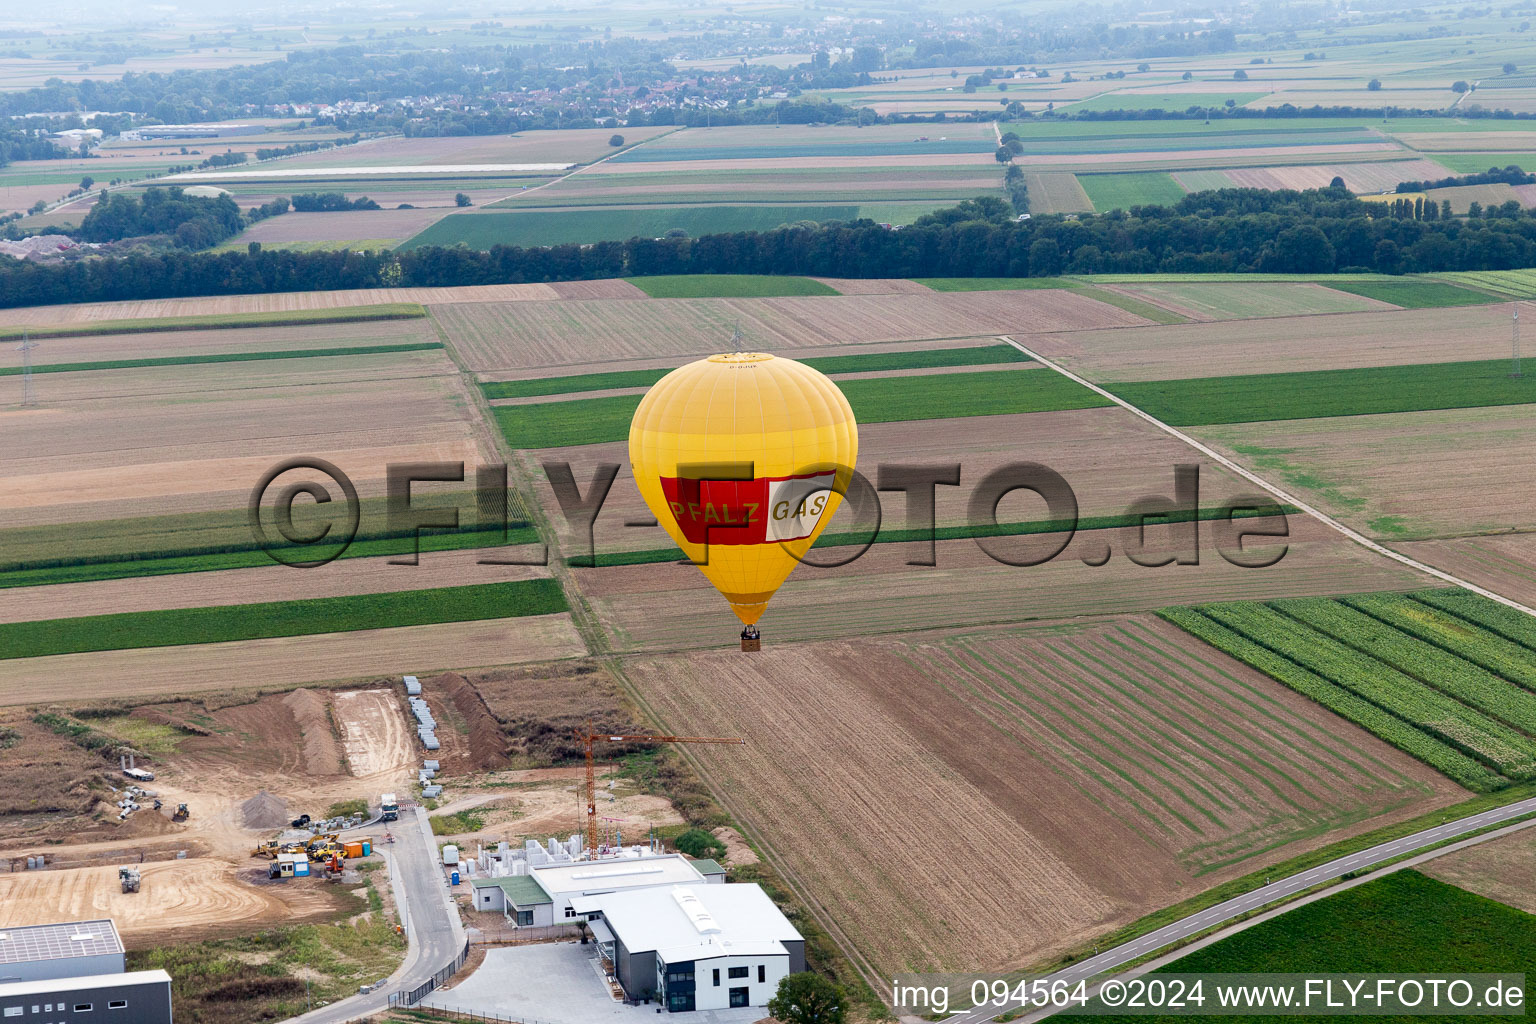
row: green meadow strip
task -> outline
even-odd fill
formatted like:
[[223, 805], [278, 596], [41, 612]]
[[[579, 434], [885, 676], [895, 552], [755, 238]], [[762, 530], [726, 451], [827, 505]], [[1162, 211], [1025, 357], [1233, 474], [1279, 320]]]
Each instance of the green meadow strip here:
[[567, 611], [567, 605], [558, 583], [550, 579], [535, 580], [422, 590], [228, 606], [136, 612], [0, 625], [0, 660], [99, 651], [212, 643], [538, 615]]
[[[176, 551], [152, 551], [93, 556], [30, 560], [24, 563], [0, 564], [0, 589], [18, 587], [261, 567], [275, 564], [273, 557], [253, 543], [246, 545], [216, 545], [199, 549]], [[424, 531], [415, 550], [430, 552], [530, 544], [538, 542], [537, 530], [527, 526], [511, 526], [504, 537], [499, 529], [486, 530]], [[410, 534], [358, 536], [338, 558], [377, 557], [402, 554], [413, 550]], [[274, 552], [292, 561], [326, 556], [331, 551], [324, 545], [308, 547], [279, 547]]]
[[626, 279], [652, 298], [776, 297], [813, 296], [829, 296], [841, 294], [828, 285], [808, 277], [792, 276], [730, 274], [695, 274], [689, 275], [646, 276], [633, 277]]
[[[441, 342], [366, 345], [348, 347], [197, 354], [175, 356], [36, 365], [32, 368], [34, 373], [71, 372], [271, 360], [286, 359], [339, 357], [434, 350], [445, 348]], [[0, 375], [16, 375], [24, 372], [21, 366], [0, 367]]]
[[1509, 359], [1279, 373], [1113, 384], [1108, 386], [1122, 398], [1163, 421], [1180, 426], [1205, 425], [1499, 406], [1536, 403], [1536, 375], [1511, 378]]
[[1434, 308], [1486, 304], [1503, 301], [1496, 296], [1446, 283], [1433, 281], [1378, 282], [1333, 282], [1325, 280], [1320, 282], [1332, 290], [1345, 292], [1407, 308]]
[[35, 326], [0, 326], [0, 340], [20, 338], [25, 334], [33, 338], [65, 337], [219, 329], [231, 329], [422, 318], [426, 316], [425, 308], [420, 303], [387, 303], [361, 306], [249, 313], [219, 314], [93, 321]]
[[[1059, 374], [988, 371], [842, 381], [839, 385], [861, 424], [1097, 408], [1113, 404]], [[643, 396], [616, 396], [549, 403], [496, 407], [492, 410], [508, 443], [516, 449], [536, 449], [621, 441], [628, 437], [630, 421]]]
[[[872, 542], [867, 534], [859, 532], [823, 533], [812, 547], [818, 549], [878, 543], [926, 542], [930, 537], [936, 541], [1045, 534], [1061, 532], [1072, 527], [1071, 521], [1045, 520], [1028, 522], [938, 527], [931, 531], [919, 529], [883, 529]], [[596, 567], [601, 568], [679, 561], [685, 557], [681, 549], [668, 548], [598, 553]], [[1137, 526], [1141, 521], [1141, 516], [1129, 514], [1079, 518], [1075, 529], [1080, 532]], [[1187, 522], [1196, 518], [1202, 522], [1226, 518], [1226, 508], [1201, 508], [1197, 517], [1184, 510], [1149, 519], [1149, 525]], [[574, 567], [593, 568], [592, 560], [584, 556], [574, 556], [565, 560]], [[1291, 506], [1278, 506], [1286, 515], [1297, 514], [1299, 510]], [[1254, 518], [1251, 512], [1243, 509], [1234, 519]]]
[[[999, 344], [971, 347], [811, 358], [798, 360], [825, 374], [865, 372], [973, 365], [982, 365], [1029, 361], [1029, 357], [1010, 345]], [[509, 381], [482, 382], [479, 387], [489, 400], [651, 386], [669, 373], [671, 369], [646, 369]]]

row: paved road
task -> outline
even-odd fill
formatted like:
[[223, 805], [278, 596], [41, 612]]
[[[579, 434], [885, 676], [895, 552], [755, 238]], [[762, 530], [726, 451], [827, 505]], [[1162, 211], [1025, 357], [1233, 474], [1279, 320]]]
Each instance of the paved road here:
[[425, 810], [417, 806], [413, 811], [402, 809], [401, 820], [388, 826], [396, 838], [394, 845], [376, 844], [388, 859], [391, 884], [410, 945], [404, 963], [380, 992], [355, 996], [289, 1020], [294, 1024], [341, 1024], [387, 1008], [389, 994], [417, 987], [451, 961], [462, 948], [465, 938], [457, 910], [453, 907], [446, 882], [437, 863], [437, 852]]
[[[1370, 867], [1454, 838], [1536, 812], [1536, 797], [1456, 820], [1354, 853], [1287, 877], [1184, 918], [1052, 974], [1045, 979], [1048, 985], [1060, 980], [1071, 986], [1143, 957], [1168, 944], [1189, 937], [1322, 882], [1334, 880], [1350, 872]], [[1006, 1007], [988, 1007], [948, 1017], [945, 1024], [978, 1024], [1004, 1012]]]

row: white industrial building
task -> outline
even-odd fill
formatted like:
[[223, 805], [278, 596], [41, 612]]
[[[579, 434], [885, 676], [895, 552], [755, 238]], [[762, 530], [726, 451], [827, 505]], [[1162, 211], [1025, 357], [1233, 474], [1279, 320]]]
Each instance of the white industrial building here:
[[[593, 860], [573, 860], [565, 851], [557, 861], [535, 842], [527, 850], [510, 851], [504, 843], [498, 853], [482, 850], [476, 858], [465, 863], [484, 873], [470, 877], [473, 909], [483, 912], [501, 912], [512, 925], [537, 927], [579, 922], [582, 916], [572, 908], [572, 900], [580, 896], [665, 885], [724, 882], [725, 869], [712, 859], [691, 860], [679, 854], [658, 854], [639, 846], [621, 855]], [[564, 846], [551, 841], [553, 848], [564, 851]]]
[[172, 1024], [171, 977], [163, 970], [126, 972], [122, 942], [111, 919], [91, 921], [18, 927], [0, 930], [0, 1017], [61, 1021], [93, 1020], [98, 1010], [108, 1019], [147, 1024]]
[[583, 915], [573, 907], [573, 901], [584, 896], [661, 886], [705, 882], [704, 876], [681, 853], [653, 856], [622, 857], [529, 867], [529, 874], [550, 897], [553, 923], [579, 921]]
[[803, 937], [757, 884], [715, 884], [699, 881], [627, 889], [572, 897], [573, 914], [586, 918], [603, 958], [630, 999], [656, 998], [670, 1012], [766, 1005], [785, 976], [805, 969]]

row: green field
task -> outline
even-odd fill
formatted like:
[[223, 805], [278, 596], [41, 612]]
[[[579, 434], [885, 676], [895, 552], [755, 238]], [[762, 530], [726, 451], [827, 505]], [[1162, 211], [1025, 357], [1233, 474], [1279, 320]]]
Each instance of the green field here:
[[1012, 290], [1030, 290], [1071, 287], [1068, 283], [1058, 278], [1025, 277], [1015, 278], [978, 278], [913, 278], [915, 282], [936, 291], [945, 292]]
[[[1155, 973], [1298, 973], [1311, 974], [1365, 972], [1389, 974], [1520, 973], [1527, 975], [1527, 1002], [1536, 976], [1536, 917], [1405, 868], [1290, 911], [1184, 956]], [[1102, 1024], [1164, 1024], [1252, 1020], [1256, 1018], [1217, 1014], [1144, 1016], [1073, 1013], [1069, 1016]], [[1284, 1020], [1310, 1024], [1340, 1020], [1335, 1016], [1285, 1015]], [[1436, 1014], [1434, 1020], [1465, 1024], [1497, 1018]], [[1398, 1022], [1414, 1018], [1388, 1017]]]
[[827, 285], [807, 277], [733, 274], [697, 274], [693, 275], [644, 276], [628, 278], [630, 282], [653, 298], [774, 297], [836, 295], [841, 293]]
[[1414, 593], [1230, 603], [1163, 611], [1161, 616], [1420, 759], [1469, 789], [1488, 792], [1515, 780], [1536, 779], [1536, 697], [1530, 660], [1536, 653], [1536, 625], [1496, 603], [1457, 589]]
[[1485, 304], [1499, 301], [1495, 296], [1442, 282], [1426, 281], [1390, 282], [1329, 283], [1327, 287], [1408, 308], [1429, 308]]
[[218, 329], [232, 329], [422, 318], [426, 316], [426, 310], [418, 303], [386, 303], [374, 305], [236, 314], [224, 314], [92, 321], [36, 326], [0, 326], [0, 339], [19, 339], [25, 334], [35, 338], [85, 336]]
[[1482, 172], [1492, 168], [1502, 168], [1512, 165], [1525, 169], [1536, 168], [1536, 152], [1526, 152], [1513, 153], [1444, 153], [1436, 152], [1429, 154], [1436, 162], [1459, 174], [1470, 174]]
[[[831, 374], [970, 365], [977, 365], [1029, 361], [1028, 357], [1010, 345], [999, 344], [973, 347], [811, 358], [798, 360], [824, 373]], [[482, 382], [479, 387], [489, 400], [651, 386], [671, 371], [661, 369], [626, 371], [509, 381]]]
[[[337, 348], [192, 354], [177, 356], [36, 365], [32, 367], [34, 373], [68, 372], [269, 360], [280, 359], [342, 357], [444, 349], [444, 345], [438, 341], [415, 343], [367, 345]], [[0, 376], [22, 374], [23, 367], [0, 367]]]
[[1111, 386], [1119, 396], [1169, 424], [1185, 426], [1376, 414], [1536, 403], [1536, 376], [1511, 377], [1509, 360], [1493, 360], [1125, 383]]
[[1176, 283], [1123, 286], [1128, 290], [1152, 300], [1165, 299], [1172, 305], [1212, 319], [1239, 319], [1259, 317], [1361, 311], [1372, 308], [1371, 304], [1354, 295], [1342, 293], [1344, 289], [1327, 290], [1302, 284], [1283, 282], [1235, 285], [1222, 283]]
[[[1013, 370], [975, 372], [841, 381], [840, 386], [860, 423], [891, 422], [1104, 407], [1111, 403], [1059, 374]], [[620, 441], [628, 438], [630, 422], [642, 395], [582, 399], [548, 403], [496, 407], [492, 410], [509, 445], [520, 450]]]
[[136, 612], [5, 624], [0, 624], [0, 658], [34, 657], [96, 651], [186, 645], [550, 614], [568, 610], [560, 585], [550, 578], [527, 581], [241, 605]]
[[1457, 284], [1464, 284], [1473, 288], [1478, 288], [1511, 298], [1520, 299], [1536, 298], [1536, 269], [1451, 272], [1436, 276]]
[[1140, 205], [1171, 205], [1186, 196], [1184, 189], [1166, 172], [1121, 172], [1117, 173], [1079, 174], [1078, 179], [1097, 212], [1103, 213], [1115, 209], [1128, 209]]
[[1184, 111], [1191, 107], [1220, 107], [1230, 98], [1239, 107], [1265, 96], [1266, 92], [1232, 92], [1228, 93], [1111, 93], [1094, 97], [1090, 99], [1063, 105], [1064, 109], [1068, 109], [1074, 112], [1088, 110], [1161, 110]]
[[635, 208], [537, 209], [448, 215], [397, 247], [404, 250], [431, 245], [450, 246], [461, 243], [485, 250], [494, 245], [529, 247], [660, 237], [677, 228], [692, 238], [711, 234], [769, 230], [801, 221], [848, 221], [861, 217], [860, 205], [752, 205], [674, 206]]

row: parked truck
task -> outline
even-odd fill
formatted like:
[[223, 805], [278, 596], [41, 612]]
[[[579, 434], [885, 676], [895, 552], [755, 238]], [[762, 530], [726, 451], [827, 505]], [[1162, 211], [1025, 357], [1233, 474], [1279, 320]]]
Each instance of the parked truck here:
[[384, 793], [381, 797], [381, 821], [398, 821], [398, 802], [395, 793]]

